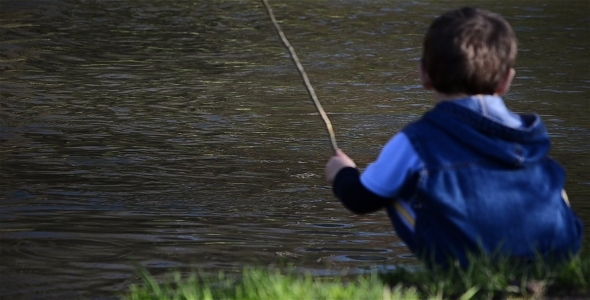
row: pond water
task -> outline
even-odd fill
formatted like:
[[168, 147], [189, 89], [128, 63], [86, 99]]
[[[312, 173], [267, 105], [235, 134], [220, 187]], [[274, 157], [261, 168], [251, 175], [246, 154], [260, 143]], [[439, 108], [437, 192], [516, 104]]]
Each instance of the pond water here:
[[[359, 217], [346, 211], [333, 196], [322, 172], [331, 152], [327, 134], [293, 64], [275, 32], [260, 1], [173, 1], [1, 0], [0, 5], [0, 298], [19, 299], [112, 298], [137, 281], [138, 265], [158, 276], [174, 270], [240, 272], [245, 265], [280, 266], [292, 265], [317, 275], [356, 274], [374, 267], [389, 268], [417, 262], [395, 235], [384, 212]], [[275, 14], [297, 52], [335, 129], [339, 144], [362, 168], [372, 161], [388, 138], [433, 105], [432, 97], [420, 87], [416, 72], [423, 33], [436, 15], [460, 5], [459, 1], [271, 1]], [[567, 189], [575, 211], [584, 219], [588, 233], [590, 221], [590, 126], [588, 118], [590, 79], [590, 4], [586, 1], [479, 1], [480, 6], [503, 14], [515, 28], [519, 41], [517, 76], [506, 102], [515, 111], [534, 111], [543, 116], [553, 139], [552, 154], [568, 171]]]

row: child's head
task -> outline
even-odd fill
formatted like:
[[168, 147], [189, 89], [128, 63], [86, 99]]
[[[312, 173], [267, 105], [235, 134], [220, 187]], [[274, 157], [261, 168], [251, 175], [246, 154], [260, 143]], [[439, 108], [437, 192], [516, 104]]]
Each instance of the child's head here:
[[457, 10], [450, 11], [439, 17], [431, 24], [425, 37], [422, 60], [422, 72], [428, 76], [429, 82], [428, 86], [443, 94], [465, 94], [469, 95], [484, 94], [495, 94], [498, 88], [509, 75], [511, 81], [513, 75], [512, 70], [516, 56], [517, 50], [515, 34], [507, 21], [497, 14], [488, 11], [471, 8], [462, 8]]

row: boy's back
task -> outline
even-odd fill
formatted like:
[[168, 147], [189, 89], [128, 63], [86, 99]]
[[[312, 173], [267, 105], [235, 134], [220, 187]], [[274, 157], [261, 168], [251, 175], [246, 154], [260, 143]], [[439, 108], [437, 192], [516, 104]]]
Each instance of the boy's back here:
[[[536, 254], [565, 257], [580, 248], [581, 224], [561, 197], [565, 174], [558, 164], [547, 156], [549, 141], [546, 131], [537, 115], [522, 115], [523, 125], [519, 128], [510, 128], [496, 122], [484, 115], [451, 102], [441, 102], [420, 120], [407, 126], [404, 131], [424, 165], [417, 183], [412, 205], [416, 215], [414, 232], [416, 252], [427, 257], [435, 257], [437, 261], [443, 262], [449, 257], [455, 257], [466, 263], [465, 251], [476, 252], [482, 248], [487, 252], [497, 252], [506, 255], [533, 259]], [[481, 97], [490, 101], [493, 96]]]

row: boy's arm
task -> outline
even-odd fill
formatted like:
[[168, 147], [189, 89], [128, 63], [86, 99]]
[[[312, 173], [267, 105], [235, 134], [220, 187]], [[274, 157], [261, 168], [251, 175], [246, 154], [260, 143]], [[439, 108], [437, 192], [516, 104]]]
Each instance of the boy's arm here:
[[[414, 188], [407, 185], [414, 185], [416, 176], [423, 168], [423, 164], [406, 135], [402, 132], [394, 136], [384, 147], [381, 151], [377, 159], [366, 168], [362, 174], [360, 180], [363, 186], [375, 194], [383, 198], [397, 198], [403, 195], [399, 195], [406, 188]], [[412, 195], [405, 195], [406, 198]]]
[[335, 195], [342, 203], [346, 208], [355, 213], [360, 214], [364, 214], [373, 212], [382, 209], [392, 201], [392, 199], [381, 197], [373, 193], [364, 187], [360, 180], [360, 175], [359, 170], [353, 167], [345, 167], [338, 172], [333, 182], [333, 191]]
[[333, 184], [333, 191], [337, 198], [342, 202], [345, 207], [355, 213], [362, 214], [373, 212], [385, 207], [389, 203], [390, 199], [382, 198], [368, 190], [364, 187], [360, 180], [360, 174], [353, 160], [348, 157], [345, 153], [338, 149], [333, 157], [327, 162], [325, 171], [327, 180]]
[[422, 163], [404, 133], [400, 133], [387, 143], [381, 152], [377, 160], [370, 165], [361, 176], [353, 161], [340, 150], [330, 160], [326, 166], [326, 176], [329, 182], [333, 182], [333, 192], [349, 210], [360, 214], [372, 212], [380, 209], [391, 203], [393, 199], [397, 198], [402, 187], [412, 181], [408, 180], [421, 169]]
[[345, 167], [349, 167], [356, 168], [356, 165], [353, 160], [349, 157], [342, 151], [340, 149], [336, 149], [336, 153], [330, 159], [326, 164], [325, 175], [327, 180], [331, 183], [333, 182], [338, 172]]

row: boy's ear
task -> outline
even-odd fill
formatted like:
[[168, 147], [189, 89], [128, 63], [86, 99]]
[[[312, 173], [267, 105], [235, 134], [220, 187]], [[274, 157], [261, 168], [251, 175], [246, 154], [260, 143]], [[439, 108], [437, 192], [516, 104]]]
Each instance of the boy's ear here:
[[510, 87], [515, 75], [515, 70], [514, 68], [510, 68], [506, 74], [503, 80], [498, 86], [495, 91], [495, 94], [501, 96], [505, 94], [509, 91]]
[[434, 89], [433, 84], [430, 77], [427, 72], [423, 63], [421, 62], [420, 61], [419, 70], [420, 78], [422, 86], [427, 90], [431, 90]]

